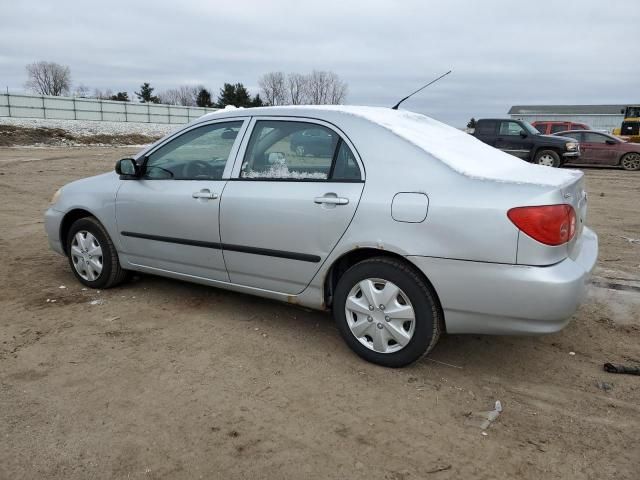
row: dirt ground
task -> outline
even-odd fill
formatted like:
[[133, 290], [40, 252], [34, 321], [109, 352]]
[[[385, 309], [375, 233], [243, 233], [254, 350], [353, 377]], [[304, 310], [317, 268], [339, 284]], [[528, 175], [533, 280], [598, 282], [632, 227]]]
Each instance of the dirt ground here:
[[[379, 479], [638, 479], [640, 474], [640, 377], [603, 373], [603, 361], [640, 365], [640, 241], [640, 185], [640, 173], [588, 169], [589, 223], [601, 237], [600, 258], [588, 299], [563, 332], [543, 337], [444, 336], [430, 357], [402, 370], [385, 369], [362, 361], [348, 350], [327, 314], [220, 290], [146, 275], [109, 291], [87, 291], [75, 280], [65, 259], [48, 250], [41, 217], [54, 191], [67, 182], [111, 169], [115, 160], [133, 152], [128, 148], [3, 148], [0, 157], [0, 479], [170, 478]], [[478, 413], [490, 410], [499, 399], [505, 411], [482, 435]]]

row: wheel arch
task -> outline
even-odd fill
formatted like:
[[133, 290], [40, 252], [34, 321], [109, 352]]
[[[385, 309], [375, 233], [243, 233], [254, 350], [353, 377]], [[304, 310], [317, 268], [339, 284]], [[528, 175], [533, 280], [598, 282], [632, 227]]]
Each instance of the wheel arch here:
[[95, 218], [102, 224], [96, 215], [89, 211], [85, 209], [81, 208], [74, 208], [67, 212], [64, 216], [61, 222], [60, 227], [59, 234], [62, 248], [66, 256], [70, 253], [67, 250], [67, 237], [71, 227], [74, 222], [82, 218], [91, 217]]
[[427, 276], [412, 262], [404, 256], [394, 252], [370, 247], [362, 247], [345, 253], [334, 261], [325, 276], [324, 283], [324, 304], [330, 308], [333, 300], [333, 293], [340, 278], [350, 267], [364, 260], [375, 257], [385, 257], [395, 259], [411, 267], [426, 283], [433, 293], [445, 326], [444, 317], [444, 311], [441, 304], [437, 290]]

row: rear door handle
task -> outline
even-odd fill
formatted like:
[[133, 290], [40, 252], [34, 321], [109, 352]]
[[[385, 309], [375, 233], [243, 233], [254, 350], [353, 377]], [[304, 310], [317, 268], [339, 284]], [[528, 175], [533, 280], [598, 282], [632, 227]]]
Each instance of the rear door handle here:
[[196, 199], [217, 199], [219, 194], [210, 192], [211, 191], [207, 189], [203, 189], [203, 190], [195, 192], [192, 193], [192, 197]]
[[349, 203], [349, 199], [343, 197], [325, 196], [320, 197], [316, 197], [313, 201], [317, 204], [324, 204], [341, 205], [345, 205]]

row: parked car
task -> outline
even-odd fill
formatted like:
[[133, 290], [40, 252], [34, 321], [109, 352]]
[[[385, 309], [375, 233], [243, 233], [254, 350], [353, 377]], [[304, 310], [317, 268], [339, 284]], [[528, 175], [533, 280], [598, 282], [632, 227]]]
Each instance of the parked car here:
[[[279, 300], [316, 309], [332, 309], [339, 331], [350, 348], [367, 360], [390, 367], [404, 366], [432, 350], [442, 332], [486, 334], [541, 334], [561, 330], [578, 306], [597, 257], [597, 236], [585, 226], [587, 204], [582, 172], [527, 164], [486, 145], [471, 136], [422, 115], [382, 108], [324, 106], [320, 107], [272, 107], [218, 111], [204, 116], [132, 157], [119, 160], [112, 172], [66, 184], [55, 194], [44, 218], [51, 249], [66, 256], [76, 278], [87, 287], [103, 289], [119, 284], [130, 270], [170, 277]], [[332, 155], [295, 155], [289, 150], [294, 137], [313, 127], [334, 138]]]
[[630, 170], [635, 171], [640, 170], [640, 144], [636, 143], [632, 143], [612, 135], [593, 131], [588, 131], [574, 130], [572, 131], [560, 132], [557, 134], [563, 137], [572, 138], [580, 143], [581, 155], [579, 159], [571, 160], [566, 163], [589, 165], [603, 165], [620, 166], [626, 170]]
[[581, 123], [566, 121], [536, 121], [531, 123], [540, 133], [545, 134], [554, 134], [562, 131], [575, 130], [592, 130], [588, 125]]
[[540, 134], [532, 125], [525, 121], [508, 119], [481, 119], [477, 121], [473, 135], [478, 139], [502, 151], [527, 161], [546, 166], [559, 167], [570, 159], [574, 159], [580, 156], [579, 144], [573, 139]]

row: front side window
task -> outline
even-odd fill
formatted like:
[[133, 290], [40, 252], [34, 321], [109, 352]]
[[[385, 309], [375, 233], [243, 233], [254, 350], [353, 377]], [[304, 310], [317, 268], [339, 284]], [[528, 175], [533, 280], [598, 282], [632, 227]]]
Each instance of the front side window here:
[[335, 132], [323, 126], [305, 122], [260, 120], [256, 123], [247, 147], [240, 173], [241, 178], [252, 179], [313, 180], [329, 180], [337, 147], [341, 140]]
[[584, 142], [587, 143], [591, 143], [604, 144], [609, 139], [607, 136], [595, 133], [585, 133], [584, 136]]
[[567, 133], [562, 133], [561, 136], [571, 138], [579, 142], [583, 141], [582, 140], [582, 133], [578, 132], [569, 132]]
[[517, 136], [524, 132], [523, 128], [521, 127], [519, 123], [513, 122], [502, 122], [500, 126], [500, 135], [509, 136]]
[[237, 135], [242, 125], [243, 121], [234, 121], [207, 125], [193, 129], [172, 140], [154, 152], [148, 157], [145, 168], [144, 179], [181, 180], [220, 180]]

